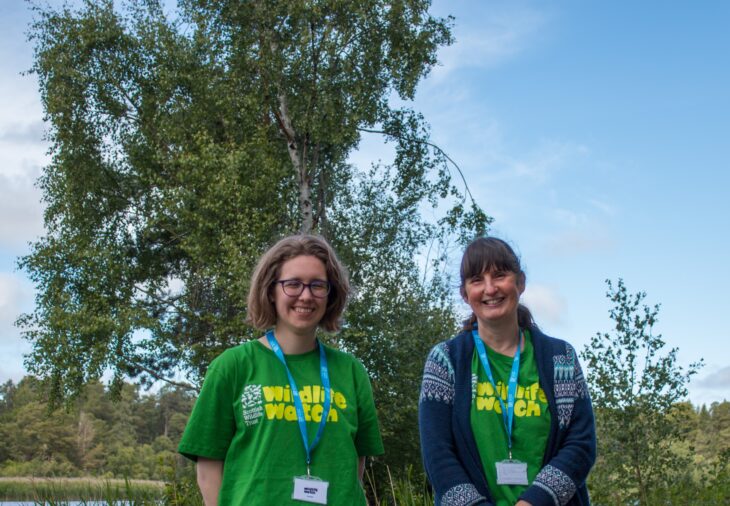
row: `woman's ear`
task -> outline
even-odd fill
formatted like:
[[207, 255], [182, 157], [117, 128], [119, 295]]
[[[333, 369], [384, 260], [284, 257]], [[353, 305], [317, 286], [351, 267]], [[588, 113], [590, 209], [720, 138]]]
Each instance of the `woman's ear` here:
[[523, 293], [526, 287], [526, 276], [524, 272], [520, 272], [518, 275], [517, 280], [517, 285], [520, 295]]

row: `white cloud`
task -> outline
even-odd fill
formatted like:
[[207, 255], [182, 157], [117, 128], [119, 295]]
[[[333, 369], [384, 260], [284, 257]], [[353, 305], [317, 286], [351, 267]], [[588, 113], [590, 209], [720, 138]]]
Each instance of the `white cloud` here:
[[692, 403], [693, 405], [698, 406], [705, 405], [709, 408], [713, 403], [726, 401], [730, 400], [730, 389], [727, 388], [723, 389], [712, 389], [702, 388], [692, 384], [690, 384], [688, 398]]
[[695, 382], [695, 386], [703, 389], [720, 390], [725, 390], [726, 393], [730, 394], [730, 366], [726, 366], [714, 371], [703, 378]]
[[0, 341], [0, 355], [3, 359], [0, 363], [0, 383], [5, 383], [8, 379], [16, 383], [26, 375], [27, 373], [23, 364], [23, 355], [28, 353], [32, 350], [30, 344], [17, 336], [9, 343]]
[[616, 243], [613, 237], [597, 223], [589, 222], [578, 229], [571, 229], [554, 235], [549, 238], [546, 245], [548, 251], [553, 254], [560, 256], [599, 252], [603, 252], [613, 249]]
[[604, 214], [608, 216], [613, 216], [617, 215], [618, 211], [614, 205], [608, 203], [596, 198], [589, 198], [588, 203], [600, 211]]
[[14, 326], [15, 321], [22, 311], [27, 311], [32, 305], [33, 293], [32, 288], [26, 279], [9, 273], [0, 272], [0, 340], [20, 334]]
[[500, 136], [493, 134], [489, 137], [498, 141], [487, 145], [476, 145], [483, 156], [485, 170], [480, 171], [479, 182], [485, 184], [492, 184], [508, 182], [515, 182], [523, 186], [529, 185], [530, 187], [543, 186], [551, 181], [554, 175], [560, 171], [573, 166], [580, 165], [580, 160], [589, 154], [589, 150], [586, 146], [572, 142], [551, 140], [541, 142], [529, 152], [518, 155], [509, 153], [500, 140]]
[[589, 154], [588, 148], [583, 145], [569, 142], [553, 141], [543, 141], [534, 152], [522, 159], [514, 159], [510, 168], [514, 175], [518, 177], [527, 178], [533, 181], [542, 182], [546, 182], [555, 171], [564, 168], [574, 161]]
[[545, 285], [530, 283], [528, 282], [521, 299], [529, 308], [534, 315], [537, 321], [543, 321], [555, 325], [564, 325], [564, 318], [567, 313], [567, 304], [564, 298], [553, 288]]
[[[48, 149], [48, 143], [43, 140], [43, 126], [41, 122], [36, 121], [29, 123], [16, 123], [9, 125], [0, 125], [0, 176], [13, 177], [20, 177], [37, 176], [39, 167], [47, 164], [50, 159], [46, 153]], [[0, 118], [0, 123], [5, 119], [3, 114]]]
[[434, 68], [431, 75], [435, 85], [457, 70], [468, 68], [489, 68], [494, 67], [512, 58], [530, 46], [535, 39], [535, 35], [546, 22], [545, 14], [536, 10], [509, 4], [506, 9], [478, 3], [472, 4], [462, 13], [457, 12], [454, 31], [455, 43], [440, 50], [439, 58], [440, 65]]
[[[7, 65], [3, 67], [5, 72], [0, 78], [0, 131], [3, 137], [18, 130], [24, 131], [35, 136], [40, 140], [43, 130], [42, 126], [43, 110], [37, 83], [36, 75], [21, 75], [22, 68], [14, 68]], [[27, 61], [29, 67], [31, 62]]]
[[17, 383], [26, 373], [23, 363], [23, 355], [31, 351], [30, 343], [21, 338], [19, 329], [14, 326], [14, 322], [22, 312], [28, 311], [32, 308], [33, 300], [33, 291], [29, 282], [20, 276], [0, 271], [0, 356], [4, 357], [0, 363], [0, 383], [11, 379]]
[[11, 123], [0, 128], [0, 142], [5, 142], [15, 144], [36, 144], [40, 146], [41, 154], [45, 149], [45, 143], [44, 138], [46, 127], [43, 121], [37, 119], [36, 121], [17, 123]]
[[14, 255], [24, 252], [28, 242], [36, 239], [43, 234], [43, 208], [41, 202], [41, 193], [34, 185], [34, 181], [40, 171], [36, 166], [35, 170], [28, 168], [25, 175], [9, 176], [0, 174], [0, 214], [3, 218], [0, 222], [0, 248], [8, 250]]
[[574, 228], [588, 225], [589, 220], [588, 216], [584, 213], [562, 208], [556, 208], [551, 211], [556, 222], [568, 227]]
[[28, 243], [43, 234], [41, 194], [33, 185], [40, 173], [40, 168], [48, 163], [48, 143], [43, 140], [44, 129], [42, 109], [34, 76], [19, 75], [20, 68], [6, 66], [6, 72], [0, 78], [0, 217], [0, 249], [15, 255], [22, 253]]

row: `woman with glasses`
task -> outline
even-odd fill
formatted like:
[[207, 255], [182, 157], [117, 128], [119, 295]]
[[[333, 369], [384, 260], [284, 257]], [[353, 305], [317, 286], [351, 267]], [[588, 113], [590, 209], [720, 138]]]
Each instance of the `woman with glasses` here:
[[278, 505], [310, 503], [348, 506], [367, 504], [361, 484], [365, 457], [382, 454], [383, 450], [369, 378], [362, 364], [352, 356], [322, 344], [317, 338], [317, 328], [330, 332], [337, 331], [350, 289], [346, 271], [327, 242], [319, 236], [295, 235], [281, 240], [262, 256], [253, 273], [248, 299], [248, 319], [253, 326], [267, 332], [262, 337], [227, 350], [211, 363], [201, 391], [179, 446], [180, 453], [196, 461], [198, 481], [206, 505]]
[[473, 311], [457, 336], [434, 347], [427, 358], [419, 403], [419, 422], [423, 458], [428, 477], [433, 487], [437, 506], [485, 505], [506, 506], [573, 506], [590, 504], [585, 482], [596, 456], [594, 418], [585, 380], [574, 349], [566, 342], [543, 334], [535, 323], [529, 310], [519, 302], [527, 281], [518, 258], [508, 243], [496, 238], [477, 238], [467, 248], [462, 258], [460, 294]]

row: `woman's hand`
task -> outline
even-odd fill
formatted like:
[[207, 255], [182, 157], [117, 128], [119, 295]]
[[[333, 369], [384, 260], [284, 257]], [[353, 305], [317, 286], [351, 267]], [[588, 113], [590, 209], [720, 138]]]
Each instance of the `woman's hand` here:
[[197, 480], [205, 506], [218, 506], [218, 497], [222, 481], [223, 467], [223, 461], [219, 460], [212, 460], [199, 457], [197, 461], [196, 469], [197, 475]]
[[531, 503], [528, 502], [523, 500], [518, 500], [518, 502], [514, 505], [517, 506], [532, 506]]

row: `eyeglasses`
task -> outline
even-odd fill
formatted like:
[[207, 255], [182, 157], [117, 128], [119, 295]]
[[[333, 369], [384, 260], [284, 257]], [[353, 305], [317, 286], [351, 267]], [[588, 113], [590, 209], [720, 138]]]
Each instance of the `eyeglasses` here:
[[310, 283], [305, 283], [297, 279], [276, 280], [274, 283], [278, 283], [282, 285], [282, 288], [285, 294], [292, 297], [296, 297], [302, 294], [305, 287], [309, 289], [313, 297], [320, 298], [324, 298], [330, 293], [331, 285], [326, 281], [319, 281], [315, 280]]

